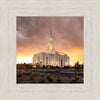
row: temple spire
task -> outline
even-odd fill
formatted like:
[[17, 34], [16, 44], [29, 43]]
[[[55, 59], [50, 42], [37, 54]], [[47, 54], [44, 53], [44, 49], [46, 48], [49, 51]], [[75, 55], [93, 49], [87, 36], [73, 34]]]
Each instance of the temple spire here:
[[52, 29], [50, 27], [50, 36], [52, 36]]
[[50, 35], [47, 48], [47, 51], [51, 51], [50, 52], [54, 51], [54, 46], [52, 34], [51, 27], [50, 29]]

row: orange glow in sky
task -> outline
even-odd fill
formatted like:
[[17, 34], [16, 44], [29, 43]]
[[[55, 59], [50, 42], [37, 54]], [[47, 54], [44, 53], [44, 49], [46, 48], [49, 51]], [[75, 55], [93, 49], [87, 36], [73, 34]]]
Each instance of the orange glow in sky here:
[[67, 54], [70, 58], [70, 64], [73, 65], [74, 65], [75, 62], [79, 61], [79, 63], [83, 63], [83, 46], [84, 38], [83, 40], [84, 26], [84, 17], [80, 16], [75, 16], [69, 17], [71, 16], [59, 17], [25, 17], [21, 16], [23, 17], [17, 17], [16, 22], [17, 20], [17, 26], [16, 30], [17, 34], [17, 59], [16, 63], [32, 63], [32, 58], [35, 53], [44, 52], [45, 52], [47, 48], [48, 38], [49, 40], [50, 27], [51, 25], [52, 31], [51, 29], [54, 41], [55, 49], [57, 52], [61, 52]]
[[[75, 48], [73, 49], [72, 49], [68, 51], [63, 50], [62, 52], [66, 54], [70, 57], [70, 65], [74, 65], [78, 60], [81, 65], [83, 62], [83, 49], [79, 48]], [[17, 63], [32, 63], [32, 58], [35, 53], [39, 53], [39, 51], [37, 52], [36, 52], [31, 55], [32, 54], [28, 55], [25, 55], [25, 58], [23, 54], [23, 56], [20, 56], [20, 53], [17, 53], [18, 57], [17, 55]], [[59, 52], [61, 52], [60, 50]], [[40, 51], [40, 52], [41, 52], [42, 51]]]

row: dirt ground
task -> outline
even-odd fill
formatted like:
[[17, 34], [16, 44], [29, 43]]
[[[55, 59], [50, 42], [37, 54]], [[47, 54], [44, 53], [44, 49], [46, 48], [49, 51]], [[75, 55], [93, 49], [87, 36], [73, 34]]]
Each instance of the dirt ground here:
[[30, 70], [19, 69], [21, 70], [17, 70], [17, 83], [83, 83], [83, 77], [80, 75], [77, 76], [77, 81], [74, 76], [74, 75], [75, 74], [69, 71], [63, 70], [69, 73], [61, 73], [61, 70], [60, 72], [57, 70], [49, 71], [45, 70], [47, 71], [41, 70], [43, 71], [39, 70], [34, 70], [28, 69]]

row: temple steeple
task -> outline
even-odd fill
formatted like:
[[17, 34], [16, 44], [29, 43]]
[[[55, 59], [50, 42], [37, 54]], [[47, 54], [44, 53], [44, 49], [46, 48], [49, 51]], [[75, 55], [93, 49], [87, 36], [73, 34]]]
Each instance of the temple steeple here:
[[50, 27], [50, 36], [52, 36], [52, 31]]
[[50, 32], [49, 41], [53, 41], [52, 32], [50, 28]]
[[52, 32], [50, 28], [50, 34], [48, 43], [47, 50], [47, 51], [51, 52], [56, 51], [54, 49], [54, 45], [53, 41]]

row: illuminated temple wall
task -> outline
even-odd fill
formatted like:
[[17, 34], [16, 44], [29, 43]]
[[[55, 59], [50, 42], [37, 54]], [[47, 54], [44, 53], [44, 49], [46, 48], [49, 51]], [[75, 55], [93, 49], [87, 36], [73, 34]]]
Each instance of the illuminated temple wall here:
[[48, 66], [46, 65], [56, 66], [63, 67], [69, 65], [69, 57], [65, 54], [61, 54], [57, 52], [53, 53], [42, 52], [38, 54], [36, 54], [34, 55], [33, 60], [33, 65], [37, 64], [38, 63], [42, 68], [43, 65]]

